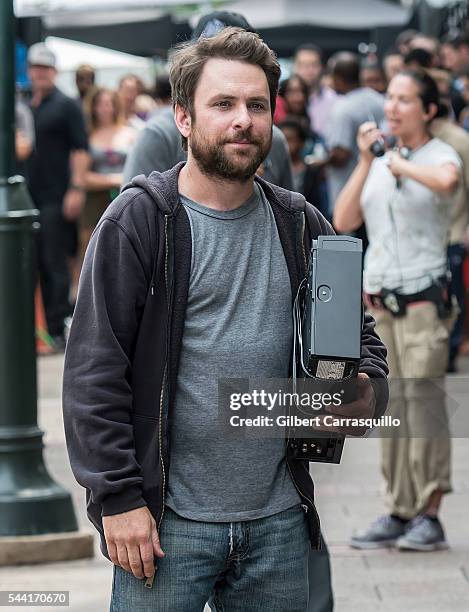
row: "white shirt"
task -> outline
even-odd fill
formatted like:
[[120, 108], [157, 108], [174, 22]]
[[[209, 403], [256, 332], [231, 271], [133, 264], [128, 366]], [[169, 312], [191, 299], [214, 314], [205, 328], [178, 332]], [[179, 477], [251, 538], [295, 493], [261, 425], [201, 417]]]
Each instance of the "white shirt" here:
[[[450, 217], [453, 196], [434, 192], [417, 181], [404, 177], [398, 183], [388, 168], [386, 156], [374, 160], [362, 193], [361, 204], [369, 241], [369, 246], [365, 256], [364, 288], [367, 293], [378, 293], [382, 288], [397, 289], [404, 294], [416, 293], [430, 286], [434, 280], [446, 272], [446, 251], [449, 237]], [[409, 160], [417, 164], [439, 166], [446, 163], [452, 163], [460, 169], [461, 161], [454, 149], [436, 137], [411, 153]]]

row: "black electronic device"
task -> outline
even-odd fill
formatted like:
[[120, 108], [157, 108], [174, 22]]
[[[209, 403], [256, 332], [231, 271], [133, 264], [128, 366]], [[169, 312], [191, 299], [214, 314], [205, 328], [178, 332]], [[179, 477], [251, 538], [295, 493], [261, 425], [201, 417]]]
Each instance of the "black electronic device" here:
[[[297, 384], [296, 372], [299, 367], [301, 378], [322, 381], [342, 382], [345, 391], [341, 403], [353, 401], [354, 384], [344, 385], [344, 381], [352, 381], [357, 377], [361, 352], [361, 336], [363, 320], [362, 291], [362, 240], [347, 236], [320, 236], [312, 243], [310, 264], [305, 287], [301, 288], [295, 301], [295, 335], [293, 377], [295, 388]], [[318, 432], [317, 437], [293, 437], [291, 444], [297, 458], [317, 462], [340, 463], [345, 436], [328, 432]]]
[[386, 144], [384, 139], [383, 138], [379, 138], [373, 142], [370, 147], [370, 150], [375, 157], [381, 157], [385, 155], [386, 149]]

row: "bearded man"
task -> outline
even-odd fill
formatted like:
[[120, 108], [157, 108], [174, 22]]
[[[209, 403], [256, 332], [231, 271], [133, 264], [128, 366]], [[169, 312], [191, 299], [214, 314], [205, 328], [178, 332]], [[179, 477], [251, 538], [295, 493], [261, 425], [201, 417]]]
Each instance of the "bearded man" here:
[[[111, 610], [115, 612], [166, 611], [201, 612], [207, 600], [212, 610], [237, 611], [306, 612], [309, 600], [308, 555], [320, 542], [319, 522], [314, 505], [314, 488], [305, 461], [296, 461], [284, 437], [227, 436], [217, 398], [219, 378], [288, 378], [293, 334], [292, 315], [293, 298], [306, 271], [310, 240], [333, 231], [319, 212], [300, 195], [275, 186], [254, 175], [269, 151], [280, 68], [274, 54], [255, 33], [228, 27], [217, 34], [182, 46], [172, 57], [170, 74], [175, 121], [188, 152], [187, 161], [166, 172], [137, 177], [108, 208], [93, 235], [86, 255], [66, 357], [64, 384], [64, 417], [71, 464], [78, 481], [86, 487], [89, 517], [100, 532], [102, 552], [115, 564]], [[372, 318], [365, 316], [362, 338], [361, 376], [386, 377], [385, 349], [374, 332]], [[362, 397], [362, 417], [377, 414], [373, 391]]]

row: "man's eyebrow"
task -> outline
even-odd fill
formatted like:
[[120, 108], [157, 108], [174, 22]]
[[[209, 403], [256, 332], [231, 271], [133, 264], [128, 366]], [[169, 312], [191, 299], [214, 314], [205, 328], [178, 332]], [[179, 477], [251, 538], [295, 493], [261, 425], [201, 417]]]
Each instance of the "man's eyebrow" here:
[[219, 99], [223, 99], [232, 100], [236, 99], [236, 96], [232, 95], [225, 94], [221, 93], [217, 93], [210, 97], [209, 102], [211, 102]]
[[[237, 96], [227, 94], [219, 93], [209, 98], [208, 103], [209, 104], [216, 101], [221, 99], [226, 100], [235, 100], [239, 97]], [[270, 99], [262, 95], [253, 95], [248, 98], [249, 101], [261, 101], [268, 104]]]
[[269, 98], [266, 97], [262, 95], [257, 95], [259, 96], [253, 96], [249, 97], [249, 100], [252, 101], [261, 101], [267, 103], [271, 102], [270, 101]]

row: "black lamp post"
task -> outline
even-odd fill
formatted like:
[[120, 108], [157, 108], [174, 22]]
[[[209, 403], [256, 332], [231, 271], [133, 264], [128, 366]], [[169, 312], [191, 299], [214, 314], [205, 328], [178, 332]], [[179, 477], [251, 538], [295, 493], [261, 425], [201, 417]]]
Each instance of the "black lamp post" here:
[[39, 211], [34, 209], [22, 176], [13, 176], [15, 159], [14, 66], [14, 25], [13, 0], [1, 0], [0, 5], [0, 264], [0, 536], [20, 536], [75, 531], [77, 524], [70, 494], [52, 480], [46, 469], [43, 459], [43, 432], [37, 427], [37, 394], [34, 307], [34, 295], [36, 280], [36, 235], [39, 228]]

